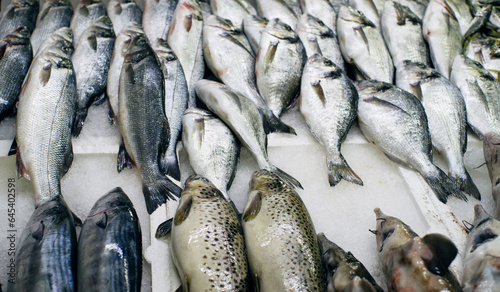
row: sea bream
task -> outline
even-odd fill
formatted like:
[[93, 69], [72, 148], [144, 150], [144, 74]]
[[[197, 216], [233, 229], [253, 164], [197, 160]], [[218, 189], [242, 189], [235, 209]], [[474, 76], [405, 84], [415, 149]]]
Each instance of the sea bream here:
[[250, 290], [248, 264], [243, 233], [240, 221], [234, 208], [211, 182], [202, 176], [191, 176], [186, 181], [174, 218], [165, 222], [158, 227], [156, 237], [161, 238], [171, 231], [171, 238], [174, 262], [181, 279], [182, 291], [245, 291]]
[[484, 138], [483, 147], [483, 152], [491, 183], [492, 189], [492, 196], [494, 200], [495, 204], [495, 218], [500, 220], [500, 134], [491, 132], [485, 134]]
[[410, 227], [397, 218], [384, 214], [378, 207], [374, 211], [376, 215], [377, 226], [376, 230], [372, 231], [376, 236], [377, 247], [387, 281], [389, 291], [444, 291], [457, 292], [462, 291], [459, 283], [453, 273], [449, 270], [449, 266], [456, 256], [458, 251], [455, 245], [450, 239], [443, 235], [436, 233], [427, 234], [423, 237], [419, 237]]
[[359, 96], [358, 107], [358, 120], [360, 128], [367, 140], [378, 146], [388, 158], [397, 163], [413, 168], [421, 174], [441, 202], [446, 203], [449, 196], [452, 195], [464, 200], [467, 200], [463, 193], [457, 189], [453, 181], [442, 171], [432, 163], [432, 146], [427, 117], [420, 101], [412, 94], [390, 84], [371, 80], [373, 81], [362, 81], [356, 84]]
[[485, 69], [491, 72], [491, 73], [498, 81], [500, 70], [500, 52], [497, 50], [500, 46], [500, 39], [495, 38], [483, 35], [478, 33], [471, 37], [472, 38], [465, 52], [467, 57], [481, 63]]
[[277, 18], [282, 22], [286, 24], [295, 29], [299, 18], [302, 14], [299, 0], [256, 0], [257, 8], [259, 15], [266, 18], [270, 20]]
[[142, 11], [138, 4], [133, 0], [110, 0], [107, 6], [107, 13], [113, 23], [113, 27], [116, 35], [117, 35], [131, 22], [142, 23]]
[[257, 15], [257, 11], [253, 5], [247, 0], [210, 0], [210, 7], [213, 14], [223, 18], [229, 19], [233, 25], [240, 29], [242, 29], [243, 19], [251, 15]]
[[341, 68], [325, 57], [315, 54], [309, 58], [304, 68], [301, 85], [300, 100], [300, 111], [312, 133], [325, 148], [329, 182], [330, 186], [335, 186], [343, 179], [356, 184], [363, 185], [362, 181], [356, 173], [351, 169], [342, 155], [340, 150], [341, 144], [345, 139], [356, 117], [358, 100], [357, 90]]
[[173, 20], [174, 12], [178, 2], [178, 0], [144, 0], [144, 9], [143, 14], [142, 25], [147, 36], [152, 45], [157, 39], [161, 39], [166, 40], [168, 31]]
[[119, 100], [118, 104], [119, 112], [118, 121], [123, 139], [124, 148], [120, 148], [118, 156], [118, 171], [130, 160], [140, 171], [143, 187], [142, 187], [148, 213], [150, 214], [168, 199], [173, 199], [180, 196], [181, 189], [165, 175], [164, 155], [168, 147], [170, 136], [169, 124], [165, 115], [165, 82], [161, 66], [145, 35], [138, 35], [133, 38], [125, 54], [125, 59], [120, 77], [119, 88]]
[[380, 30], [380, 16], [373, 0], [349, 0], [349, 6], [350, 6], [354, 9], [360, 12], [369, 20]]
[[35, 28], [36, 20], [38, 14], [39, 8], [39, 0], [13, 0], [6, 8], [0, 19], [0, 40], [4, 38], [7, 34], [11, 33], [15, 29], [19, 27], [25, 26], [31, 34]]
[[48, 47], [55, 45], [59, 46], [60, 48], [68, 54], [68, 56], [72, 56], [74, 51], [73, 40], [73, 35], [72, 30], [68, 27], [62, 27], [50, 35], [40, 46], [37, 54], [33, 58], [33, 60], [39, 55]]
[[106, 8], [101, 0], [80, 0], [74, 12], [71, 22], [70, 27], [73, 32], [74, 43], [77, 45], [82, 34], [98, 19], [102, 16], [107, 15]]
[[313, 223], [307, 209], [299, 195], [284, 181], [274, 173], [263, 169], [254, 173], [251, 179], [248, 200], [242, 218], [242, 222], [251, 274], [257, 290], [263, 292], [274, 291], [324, 291], [325, 287], [323, 276], [323, 269], [319, 247]]
[[255, 15], [249, 15], [243, 19], [243, 25], [242, 25], [244, 33], [248, 40], [253, 50], [254, 54], [257, 54], [261, 36], [267, 25], [269, 21], [265, 18]]
[[427, 5], [428, 7], [429, 0], [396, 0], [394, 1], [404, 6], [406, 6], [417, 16], [421, 19], [423, 19]]
[[301, 6], [304, 14], [309, 14], [319, 19], [334, 32], [336, 32], [337, 11], [336, 11], [332, 1], [328, 0], [301, 0]]

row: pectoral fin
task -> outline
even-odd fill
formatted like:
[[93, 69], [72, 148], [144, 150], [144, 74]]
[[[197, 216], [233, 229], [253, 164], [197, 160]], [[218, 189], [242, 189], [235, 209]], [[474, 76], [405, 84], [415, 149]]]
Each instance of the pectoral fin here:
[[423, 237], [422, 240], [429, 248], [432, 252], [429, 257], [422, 255], [422, 259], [423, 259], [427, 268], [433, 273], [439, 275], [445, 274], [448, 270], [449, 266], [456, 256], [458, 252], [458, 250], [453, 242], [447, 237], [443, 235], [435, 233], [431, 233]]

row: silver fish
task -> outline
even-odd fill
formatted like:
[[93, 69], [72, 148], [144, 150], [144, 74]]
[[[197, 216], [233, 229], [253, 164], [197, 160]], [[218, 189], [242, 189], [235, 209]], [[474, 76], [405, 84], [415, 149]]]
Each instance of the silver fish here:
[[243, 30], [253, 50], [254, 54], [257, 54], [261, 36], [267, 25], [269, 21], [265, 18], [255, 15], [249, 15], [243, 19]]
[[240, 141], [252, 154], [257, 161], [259, 168], [267, 169], [275, 173], [292, 186], [302, 188], [298, 181], [275, 166], [269, 160], [267, 150], [267, 138], [262, 121], [261, 114], [256, 106], [244, 96], [238, 93], [233, 91], [228, 87], [220, 83], [208, 80], [199, 80], [196, 86], [196, 93], [209, 109], [214, 113], [232, 129], [234, 133]]
[[421, 101], [427, 116], [429, 129], [432, 139], [432, 144], [444, 157], [448, 166], [448, 175], [452, 180], [457, 188], [471, 195], [477, 199], [480, 199], [480, 194], [478, 190], [467, 171], [464, 164], [464, 155], [466, 151], [467, 143], [466, 120], [467, 116], [464, 99], [461, 94], [458, 88], [436, 71], [420, 63], [416, 63], [406, 60], [401, 65], [398, 71], [396, 83], [398, 87], [416, 95]]
[[337, 11], [336, 11], [332, 1], [328, 0], [301, 0], [301, 6], [304, 14], [309, 14], [319, 19], [334, 32], [336, 32]]
[[377, 8], [372, 0], [349, 0], [349, 5], [356, 10], [363, 13], [364, 16], [370, 21], [379, 29], [380, 29], [380, 16], [378, 12]]
[[363, 185], [362, 181], [349, 166], [340, 152], [341, 144], [345, 139], [349, 130], [356, 117], [358, 99], [358, 95], [356, 89], [342, 69], [334, 64], [330, 60], [319, 55], [315, 54], [309, 58], [305, 66], [302, 78], [300, 98], [300, 111], [312, 133], [326, 149], [327, 162], [329, 182], [330, 186], [335, 186], [343, 179], [356, 184]]
[[489, 176], [491, 181], [492, 189], [492, 194], [495, 204], [495, 218], [500, 220], [500, 154], [500, 134], [496, 133], [486, 133], [484, 137], [483, 149], [485, 161], [488, 169]]
[[62, 27], [53, 33], [41, 44], [37, 53], [33, 59], [34, 59], [44, 51], [48, 47], [55, 45], [57, 45], [70, 56], [74, 53], [73, 39], [73, 35], [72, 30], [68, 27]]
[[303, 14], [300, 19], [296, 31], [301, 40], [302, 44], [303, 44], [308, 58], [317, 53], [330, 60], [344, 71], [346, 71], [344, 62], [337, 39], [337, 37], [334, 32], [319, 19], [309, 14]]
[[394, 162], [413, 168], [420, 173], [441, 202], [446, 203], [448, 196], [453, 195], [467, 201], [463, 193], [457, 190], [452, 180], [436, 166], [432, 162], [432, 143], [425, 111], [421, 103], [414, 95], [407, 92], [390, 84], [374, 81], [362, 81], [356, 85], [359, 94], [358, 111], [358, 119], [360, 127], [367, 140], [375, 144]]
[[256, 0], [257, 8], [259, 15], [268, 19], [271, 20], [278, 18], [284, 23], [295, 29], [299, 18], [302, 14], [299, 0]]
[[170, 48], [165, 40], [161, 39], [157, 39], [154, 44], [153, 47], [160, 62], [164, 77], [165, 83], [165, 113], [168, 119], [170, 136], [169, 144], [165, 156], [164, 162], [166, 166], [165, 173], [176, 180], [180, 180], [180, 172], [176, 149], [177, 143], [180, 137], [182, 128], [182, 121], [184, 113], [187, 108], [189, 95], [187, 85], [181, 64], [174, 53]]
[[370, 274], [363, 264], [357, 260], [351, 252], [346, 252], [340, 247], [328, 239], [324, 233], [319, 233], [317, 236], [321, 253], [327, 276], [327, 292], [341, 291], [348, 292], [383, 292], [382, 288], [378, 286], [375, 280]]
[[31, 42], [34, 54], [37, 53], [40, 46], [46, 38], [47, 38], [55, 31], [62, 27], [69, 27], [73, 12], [73, 8], [69, 0], [46, 0], [44, 3], [37, 19], [36, 26], [31, 36]]
[[469, 28], [473, 18], [471, 14], [469, 5], [468, 5], [467, 1], [461, 0], [445, 0], [447, 5], [451, 8], [459, 24], [461, 32], [463, 36]]
[[297, 34], [292, 30], [290, 26], [282, 22], [278, 19], [273, 19], [268, 24], [261, 37], [258, 52], [255, 61], [256, 84], [262, 96], [275, 116], [280, 116], [284, 110], [297, 98], [300, 91], [300, 81], [303, 67], [307, 58], [305, 49]]
[[298, 194], [286, 183], [275, 174], [264, 169], [253, 174], [250, 184], [249, 195], [243, 216], [242, 221], [251, 273], [254, 277], [254, 281], [258, 291], [324, 291], [323, 269], [320, 252], [313, 223], [306, 207]]
[[425, 13], [422, 26], [424, 38], [428, 42], [433, 65], [444, 77], [449, 78], [452, 63], [455, 57], [461, 52], [462, 42], [462, 37], [457, 19], [453, 11], [444, 0], [431, 0]]
[[188, 107], [192, 107], [196, 106], [195, 84], [199, 80], [203, 78], [205, 69], [203, 54], [203, 41], [202, 37], [203, 27], [203, 18], [201, 9], [198, 0], [179, 0], [174, 13], [174, 17], [167, 35], [167, 41], [181, 63], [187, 82], [189, 93], [189, 98]]
[[209, 179], [222, 193], [229, 200], [228, 194], [227, 194], [236, 173], [236, 169], [239, 159], [240, 147], [235, 136], [225, 124], [215, 116], [209, 112], [196, 108], [191, 108], [186, 111], [182, 120], [183, 124], [182, 139], [184, 147], [188, 155], [189, 162], [195, 173]]
[[500, 83], [478, 62], [472, 60], [462, 55], [460, 55], [455, 58], [452, 68], [450, 80], [455, 86], [459, 88], [464, 99], [467, 111], [467, 123], [479, 137], [483, 137], [487, 132], [495, 132], [500, 134], [500, 101], [498, 97], [500, 94]]
[[78, 240], [78, 249], [77, 282], [79, 291], [104, 291], [111, 288], [116, 291], [140, 291], [142, 272], [142, 239], [139, 219], [131, 201], [121, 188], [117, 187], [106, 194], [95, 203], [83, 225]]
[[39, 4], [38, 0], [13, 0], [7, 7], [0, 20], [0, 40], [10, 33], [15, 29], [19, 27], [25, 26], [31, 34], [35, 28], [36, 20], [38, 14], [39, 8]]
[[349, 6], [344, 5], [339, 10], [337, 22], [337, 30], [340, 48], [346, 62], [350, 64], [354, 64], [365, 78], [379, 80], [384, 82], [393, 83], [394, 68], [391, 57], [384, 42], [381, 33], [372, 22], [367, 19], [363, 14]]
[[377, 227], [375, 231], [371, 231], [376, 235], [377, 247], [389, 287], [389, 291], [444, 291], [457, 292], [462, 291], [460, 285], [454, 275], [449, 269], [449, 266], [458, 253], [457, 249], [453, 242], [448, 238], [440, 234], [434, 233], [428, 234], [424, 237], [420, 237], [407, 225], [397, 218], [384, 214], [378, 207], [374, 210], [377, 220]]
[[74, 12], [71, 22], [70, 27], [73, 31], [73, 35], [74, 43], [78, 44], [79, 40], [82, 35], [95, 21], [102, 16], [107, 15], [106, 8], [102, 1], [103, 0], [80, 0]]
[[475, 12], [475, 15], [470, 24], [470, 25], [467, 30], [463, 35], [463, 39], [467, 41], [470, 37], [476, 33], [486, 25], [489, 19], [491, 19], [492, 9], [492, 5], [488, 5], [484, 7]]
[[47, 48], [33, 62], [26, 77], [20, 93], [16, 121], [17, 164], [18, 174], [31, 180], [34, 189], [35, 201], [37, 206], [53, 198], [61, 195], [60, 180], [71, 164], [73, 157], [71, 142], [71, 130], [75, 115], [77, 98], [75, 73], [68, 52], [60, 49], [65, 44], [59, 44]]
[[173, 20], [174, 12], [178, 2], [178, 0], [145, 0], [143, 16], [142, 25], [147, 36], [149, 40], [152, 44], [158, 39], [166, 40], [168, 31]]
[[500, 70], [500, 52], [497, 50], [500, 46], [500, 39], [495, 38], [481, 35], [482, 34], [477, 34], [473, 36], [471, 41], [470, 41], [466, 51], [466, 56], [469, 58], [479, 62], [483, 65], [485, 69], [489, 70], [492, 74], [498, 81]]
[[165, 176], [164, 155], [168, 146], [170, 137], [169, 126], [165, 113], [165, 80], [158, 60], [145, 35], [138, 35], [132, 39], [130, 45], [127, 50], [120, 78], [118, 107], [119, 111], [118, 121], [123, 139], [124, 151], [120, 151], [118, 158], [118, 170], [120, 171], [129, 159], [136, 165], [141, 175], [145, 200], [149, 215], [168, 199], [173, 199], [180, 196], [181, 189], [167, 177]]
[[156, 234], [157, 239], [163, 237], [166, 233], [171, 232], [173, 254], [173, 258], [181, 279], [183, 291], [247, 291], [249, 287], [249, 277], [248, 264], [242, 228], [235, 209], [223, 196], [219, 190], [206, 178], [199, 176], [191, 176], [187, 180], [174, 218], [160, 225]]
[[428, 66], [431, 64], [428, 48], [422, 34], [422, 22], [408, 7], [391, 0], [385, 2], [385, 7], [381, 16], [381, 25], [383, 36], [393, 60], [393, 62], [397, 70], [399, 64], [405, 60], [409, 60], [415, 62], [421, 62]]
[[0, 121], [6, 116], [11, 113], [19, 95], [23, 81], [27, 73], [33, 57], [29, 36], [30, 32], [27, 28], [23, 26], [16, 29], [4, 37], [2, 45], [0, 45], [0, 72], [2, 72], [2, 76], [0, 79]]
[[113, 23], [113, 27], [116, 35], [117, 35], [131, 22], [142, 23], [142, 17], [143, 19], [142, 11], [138, 4], [133, 0], [110, 0], [107, 6], [107, 13]]
[[425, 15], [425, 11], [429, 3], [429, 0], [396, 0], [393, 2], [396, 2], [404, 6], [407, 6], [418, 18], [423, 19], [424, 15]]
[[106, 85], [111, 56], [114, 48], [115, 36], [110, 18], [104, 15], [99, 18], [84, 32], [80, 41], [72, 57], [76, 76], [78, 100], [77, 101], [77, 111], [72, 131], [74, 136], [78, 136], [83, 128], [84, 122], [87, 116], [88, 109], [93, 102], [100, 103], [105, 97]]
[[231, 21], [233, 25], [241, 29], [242, 27], [243, 19], [251, 15], [257, 15], [257, 11], [253, 5], [247, 0], [210, 0], [210, 5], [212, 13], [220, 17], [225, 18]]

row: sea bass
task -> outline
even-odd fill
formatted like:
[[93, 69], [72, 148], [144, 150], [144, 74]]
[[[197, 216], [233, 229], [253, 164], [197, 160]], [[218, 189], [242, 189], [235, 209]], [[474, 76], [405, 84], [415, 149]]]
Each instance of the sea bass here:
[[285, 182], [274, 173], [264, 169], [253, 174], [250, 186], [248, 199], [242, 219], [243, 228], [251, 272], [258, 291], [324, 291], [323, 269], [320, 252], [313, 223], [306, 207], [298, 194]]
[[312, 133], [326, 149], [328, 176], [330, 186], [335, 186], [343, 179], [356, 184], [363, 185], [362, 181], [349, 166], [340, 152], [341, 144], [345, 139], [349, 130], [356, 117], [358, 98], [357, 90], [341, 68], [322, 56], [315, 54], [308, 59], [302, 78], [300, 100], [300, 111]]
[[257, 8], [259, 15], [266, 18], [270, 20], [277, 18], [282, 22], [286, 24], [295, 29], [297, 23], [299, 18], [302, 14], [299, 0], [256, 0]]
[[152, 45], [157, 39], [161, 39], [166, 40], [168, 31], [173, 20], [174, 12], [178, 2], [178, 0], [144, 0], [144, 9], [143, 16], [142, 25], [147, 36]]
[[101, 0], [80, 0], [75, 10], [71, 21], [70, 28], [72, 29], [74, 37], [74, 43], [78, 44], [80, 38], [85, 31], [98, 19], [102, 16], [107, 15], [106, 8]]
[[304, 14], [309, 14], [319, 19], [334, 32], [336, 32], [337, 13], [333, 4], [333, 1], [327, 0], [301, 0], [301, 6]]
[[133, 0], [110, 0], [107, 6], [107, 13], [113, 23], [113, 27], [116, 35], [117, 35], [131, 22], [142, 23], [142, 11], [138, 4]]
[[254, 54], [257, 54], [261, 36], [267, 25], [269, 21], [265, 18], [255, 15], [249, 15], [243, 19], [243, 29], [244, 33], [248, 40], [253, 50]]
[[39, 8], [39, 4], [38, 0], [13, 0], [7, 7], [0, 20], [0, 40], [4, 38], [6, 35], [11, 33], [15, 29], [19, 27], [25, 26], [31, 34], [35, 28], [36, 20], [38, 14]]
[[234, 26], [241, 29], [242, 27], [243, 19], [251, 15], [257, 15], [257, 12], [254, 6], [247, 0], [210, 0], [210, 5], [212, 13], [220, 17], [225, 18], [231, 21]]
[[68, 56], [72, 56], [74, 51], [73, 40], [73, 35], [72, 30], [68, 27], [62, 27], [53, 33], [41, 44], [37, 53], [33, 58], [33, 60], [39, 55], [48, 47], [56, 45], [60, 47], [63, 51], [67, 53]]
[[492, 187], [492, 195], [496, 205], [495, 212], [495, 218], [500, 220], [500, 154], [500, 134], [496, 133], [486, 133], [484, 137], [483, 150], [486, 163]]

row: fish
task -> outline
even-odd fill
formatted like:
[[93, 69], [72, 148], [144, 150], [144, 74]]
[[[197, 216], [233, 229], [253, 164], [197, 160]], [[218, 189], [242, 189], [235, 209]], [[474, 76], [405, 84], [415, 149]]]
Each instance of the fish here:
[[308, 58], [317, 53], [324, 56], [338, 66], [344, 71], [346, 71], [344, 62], [335, 33], [319, 19], [309, 14], [303, 14], [300, 19], [297, 27], [296, 32], [305, 48], [307, 57]]
[[432, 140], [432, 144], [437, 151], [442, 154], [447, 163], [449, 176], [457, 188], [479, 200], [481, 197], [480, 193], [466, 169], [464, 163], [464, 156], [467, 146], [467, 117], [464, 99], [459, 89], [437, 71], [430, 68], [421, 63], [416, 63], [406, 60], [402, 64], [398, 73], [396, 81], [397, 86], [417, 96], [421, 102], [424, 108], [427, 117], [429, 130]]
[[295, 29], [299, 18], [302, 14], [299, 0], [256, 0], [257, 11], [259, 15], [268, 19], [272, 20], [276, 18], [280, 19], [281, 22], [285, 23], [294, 29]]
[[324, 266], [326, 271], [327, 287], [328, 292], [340, 291], [351, 292], [357, 291], [374, 292], [383, 292], [383, 290], [376, 282], [369, 272], [361, 262], [355, 258], [351, 252], [346, 252], [339, 246], [328, 239], [324, 233], [318, 233], [317, 237]]
[[126, 52], [126, 51], [130, 44], [132, 39], [140, 35], [146, 35], [138, 23], [134, 22], [129, 22], [124, 28], [116, 37], [108, 71], [106, 90], [106, 94], [110, 105], [110, 116], [112, 121], [118, 119], [119, 111], [118, 106], [119, 82]]
[[178, 58], [181, 63], [186, 79], [188, 85], [189, 95], [188, 107], [196, 107], [195, 85], [197, 81], [203, 78], [205, 71], [203, 52], [203, 42], [202, 38], [203, 26], [203, 17], [200, 5], [198, 0], [179, 0], [175, 10], [172, 23], [167, 34], [167, 42]]
[[84, 125], [89, 106], [93, 103], [100, 104], [105, 98], [106, 85], [109, 67], [116, 37], [113, 28], [110, 18], [104, 15], [99, 18], [85, 31], [72, 56], [72, 60], [76, 76], [78, 101], [77, 99], [77, 110], [72, 132], [74, 136], [78, 137]]
[[483, 152], [486, 164], [491, 182], [492, 190], [492, 196], [494, 200], [495, 204], [495, 218], [500, 220], [500, 167], [499, 163], [500, 161], [499, 157], [500, 149], [500, 134], [491, 132], [485, 134], [483, 144]]
[[138, 35], [132, 39], [125, 55], [125, 59], [120, 77], [119, 94], [119, 100], [118, 105], [119, 109], [118, 124], [122, 133], [124, 147], [119, 150], [117, 166], [119, 172], [129, 161], [133, 162], [140, 172], [142, 183], [142, 188], [148, 213], [152, 213], [169, 199], [173, 199], [180, 196], [181, 189], [165, 175], [164, 155], [167, 149], [170, 137], [169, 124], [165, 112], [165, 82], [161, 66], [145, 35]]
[[293, 187], [302, 188], [301, 183], [289, 175], [272, 164], [269, 160], [267, 152], [267, 138], [259, 109], [249, 100], [244, 96], [237, 92], [233, 91], [227, 86], [217, 82], [203, 79], [196, 83], [196, 92], [199, 98], [204, 102], [208, 109], [218, 116], [233, 132], [240, 142], [248, 149], [255, 159], [261, 169], [267, 169], [276, 174]]
[[492, 6], [490, 5], [486, 5], [475, 12], [475, 15], [470, 24], [470, 25], [467, 30], [463, 35], [463, 40], [467, 40], [481, 29], [487, 24], [489, 19], [491, 19], [492, 10]]
[[320, 143], [325, 146], [329, 182], [330, 186], [336, 186], [342, 179], [359, 185], [363, 185], [362, 181], [359, 177], [350, 167], [341, 153], [341, 144], [345, 139], [357, 115], [358, 97], [357, 90], [341, 68], [325, 57], [315, 54], [309, 58], [305, 66], [301, 82], [301, 90], [299, 104], [301, 113], [310, 130]]
[[334, 32], [336, 32], [337, 12], [333, 4], [333, 1], [327, 0], [301, 0], [301, 6], [304, 14], [309, 14], [319, 19], [328, 27]]
[[346, 62], [354, 65], [359, 72], [367, 79], [372, 79], [390, 83], [393, 83], [394, 68], [392, 59], [382, 37], [381, 33], [371, 21], [366, 18], [363, 14], [349, 6], [342, 5], [338, 13], [337, 26], [337, 34], [341, 51]]
[[61, 188], [60, 179], [68, 170], [71, 165], [73, 158], [71, 139], [71, 130], [75, 115], [77, 98], [75, 74], [71, 60], [67, 50], [63, 51], [64, 43], [57, 43], [56, 45], [48, 47], [37, 57], [33, 61], [20, 92], [16, 120], [16, 160], [18, 176], [31, 180], [35, 199], [35, 206], [39, 206], [53, 198], [61, 195]]
[[300, 80], [303, 68], [307, 58], [305, 48], [297, 34], [293, 31], [291, 27], [278, 19], [273, 19], [268, 24], [261, 37], [258, 52], [255, 61], [255, 71], [257, 88], [264, 99], [275, 116], [279, 117], [286, 108], [297, 98], [300, 91]]
[[379, 147], [388, 158], [397, 163], [414, 169], [419, 172], [441, 202], [446, 203], [450, 194], [463, 200], [467, 200], [463, 193], [457, 189], [453, 181], [442, 171], [432, 163], [432, 146], [427, 117], [424, 109], [417, 97], [406, 91], [387, 83], [372, 81], [361, 81], [355, 85], [358, 91], [359, 98], [358, 105], [358, 121], [361, 130], [366, 139]]
[[0, 71], [3, 75], [0, 79], [0, 121], [14, 111], [15, 103], [17, 102], [23, 81], [27, 73], [31, 63], [33, 55], [30, 40], [30, 31], [24, 26], [14, 29], [10, 34], [9, 34], [4, 37], [0, 46]]
[[96, 21], [102, 16], [107, 15], [106, 8], [101, 0], [80, 0], [75, 10], [69, 27], [73, 30], [73, 39], [75, 44], [78, 44], [80, 38], [87, 29]]
[[468, 233], [466, 244], [462, 284], [464, 292], [479, 291], [495, 291], [500, 285], [500, 270], [499, 266], [500, 260], [500, 239], [498, 236], [500, 233], [500, 222], [488, 214], [480, 204], [474, 206], [474, 219], [472, 224], [467, 227]]
[[492, 75], [498, 80], [500, 80], [498, 74], [500, 71], [500, 54], [497, 48], [500, 48], [500, 39], [486, 36], [480, 34], [476, 34], [471, 37], [471, 39], [465, 51], [465, 55], [469, 58], [479, 62], [483, 65], [484, 68], [491, 72]]
[[404, 6], [407, 6], [416, 16], [422, 20], [425, 14], [425, 11], [429, 3], [429, 0], [397, 0], [393, 1], [396, 2]]
[[378, 207], [374, 211], [376, 215], [377, 227], [375, 231], [372, 231], [376, 236], [377, 247], [387, 281], [389, 291], [462, 291], [460, 285], [455, 276], [449, 269], [449, 266], [459, 252], [454, 243], [447, 237], [441, 234], [435, 233], [428, 234], [423, 237], [419, 237], [410, 227], [399, 219], [385, 214]]
[[18, 292], [27, 291], [76, 291], [77, 249], [77, 239], [75, 225], [75, 218], [61, 196], [56, 196], [38, 206], [31, 215], [23, 231], [19, 240], [15, 258], [16, 268], [15, 283], [8, 286], [8, 291]]
[[211, 10], [213, 14], [226, 19], [230, 20], [233, 25], [241, 30], [243, 22], [243, 19], [251, 15], [257, 15], [257, 11], [253, 5], [247, 0], [210, 0], [210, 4]]
[[248, 264], [242, 228], [235, 208], [209, 180], [201, 176], [190, 176], [186, 181], [175, 216], [159, 226], [155, 238], [162, 238], [170, 232], [173, 255], [173, 259], [181, 279], [182, 291], [246, 291], [250, 289]]
[[495, 77], [478, 62], [470, 59], [462, 55], [458, 55], [455, 59], [452, 66], [450, 81], [460, 90], [465, 102], [467, 118], [467, 123], [476, 134], [482, 138], [489, 132], [500, 133], [500, 100], [497, 99], [500, 94], [500, 84]]
[[453, 13], [457, 19], [458, 22], [460, 27], [461, 33], [463, 35], [466, 33], [470, 26], [473, 19], [472, 14], [471, 16], [470, 6], [469, 6], [467, 1], [459, 0], [445, 0], [446, 4], [452, 9]]
[[384, 9], [381, 18], [381, 26], [383, 37], [388, 48], [397, 71], [398, 65], [405, 60], [409, 60], [415, 62], [421, 62], [427, 66], [431, 65], [428, 46], [422, 35], [422, 20], [410, 10], [409, 7], [402, 5], [395, 1], [386, 1]]
[[111, 289], [117, 291], [140, 291], [142, 274], [142, 239], [140, 223], [133, 204], [121, 188], [117, 187], [104, 195], [93, 206], [82, 227], [78, 240], [78, 254], [77, 275], [78, 291], [103, 291]]
[[168, 31], [173, 20], [174, 12], [178, 2], [178, 0], [144, 0], [144, 9], [143, 13], [142, 26], [144, 27], [144, 31], [148, 38], [152, 45], [157, 39], [161, 39], [166, 40]]
[[247, 203], [242, 218], [242, 223], [250, 269], [257, 291], [324, 291], [323, 269], [321, 260], [321, 256], [314, 226], [308, 211], [301, 198], [291, 187], [276, 174], [263, 168], [252, 175]]
[[360, 12], [370, 21], [374, 24], [376, 28], [380, 29], [380, 16], [373, 0], [349, 0], [349, 6], [350, 6], [354, 9]]
[[258, 77], [259, 71], [256, 59], [248, 42], [241, 30], [237, 28], [228, 20], [212, 15], [205, 20], [203, 32], [203, 52], [207, 66], [217, 78], [226, 84], [232, 89], [244, 95], [255, 104], [263, 114], [263, 118], [266, 128], [269, 132], [277, 132], [294, 133], [294, 129], [285, 124], [278, 118], [264, 99], [265, 97], [260, 95], [257, 89], [258, 83], [258, 78], [256, 83], [256, 74]]
[[254, 55], [257, 54], [261, 36], [267, 25], [268, 19], [255, 15], [249, 15], [243, 19], [242, 27], [243, 31], [249, 42], [252, 48]]
[[17, 28], [22, 26], [26, 27], [31, 34], [35, 28], [36, 20], [38, 14], [39, 8], [39, 0], [13, 0], [6, 8], [0, 19], [0, 40], [2, 40], [5, 36], [9, 34]]
[[37, 18], [36, 26], [31, 35], [31, 43], [34, 55], [37, 53], [40, 46], [46, 38], [47, 38], [55, 31], [62, 27], [69, 27], [73, 13], [73, 8], [69, 0], [46, 0], [43, 5], [41, 10]]
[[460, 26], [456, 17], [453, 11], [444, 0], [431, 0], [422, 20], [422, 28], [424, 39], [428, 42], [429, 46], [431, 59], [434, 66], [444, 77], [449, 78], [450, 73], [453, 60], [461, 52], [462, 42], [462, 36], [460, 30]]
[[73, 35], [72, 30], [68, 27], [62, 27], [53, 33], [41, 44], [37, 53], [33, 58], [34, 59], [43, 52], [46, 48], [51, 46], [56, 45], [60, 46], [61, 50], [65, 51], [69, 55], [67, 56], [72, 56], [74, 51], [73, 40]]
[[142, 23], [143, 15], [142, 11], [138, 4], [133, 0], [109, 0], [107, 7], [107, 13], [111, 20], [113, 24], [115, 35], [117, 35], [131, 22]]
[[195, 173], [206, 178], [213, 183], [216, 188], [221, 191], [225, 198], [229, 200], [228, 191], [234, 179], [239, 160], [240, 148], [239, 142], [230, 129], [223, 122], [210, 112], [196, 108], [189, 108], [185, 113], [182, 119], [182, 138], [184, 149], [186, 150], [189, 162]]
[[167, 117], [169, 125], [170, 138], [164, 162], [166, 166], [166, 174], [177, 180], [180, 180], [180, 172], [176, 149], [177, 143], [180, 138], [182, 127], [182, 121], [184, 113], [187, 108], [189, 95], [186, 80], [180, 62], [165, 40], [161, 39], [157, 39], [153, 45], [156, 54], [160, 62], [164, 77], [165, 89], [165, 113]]

